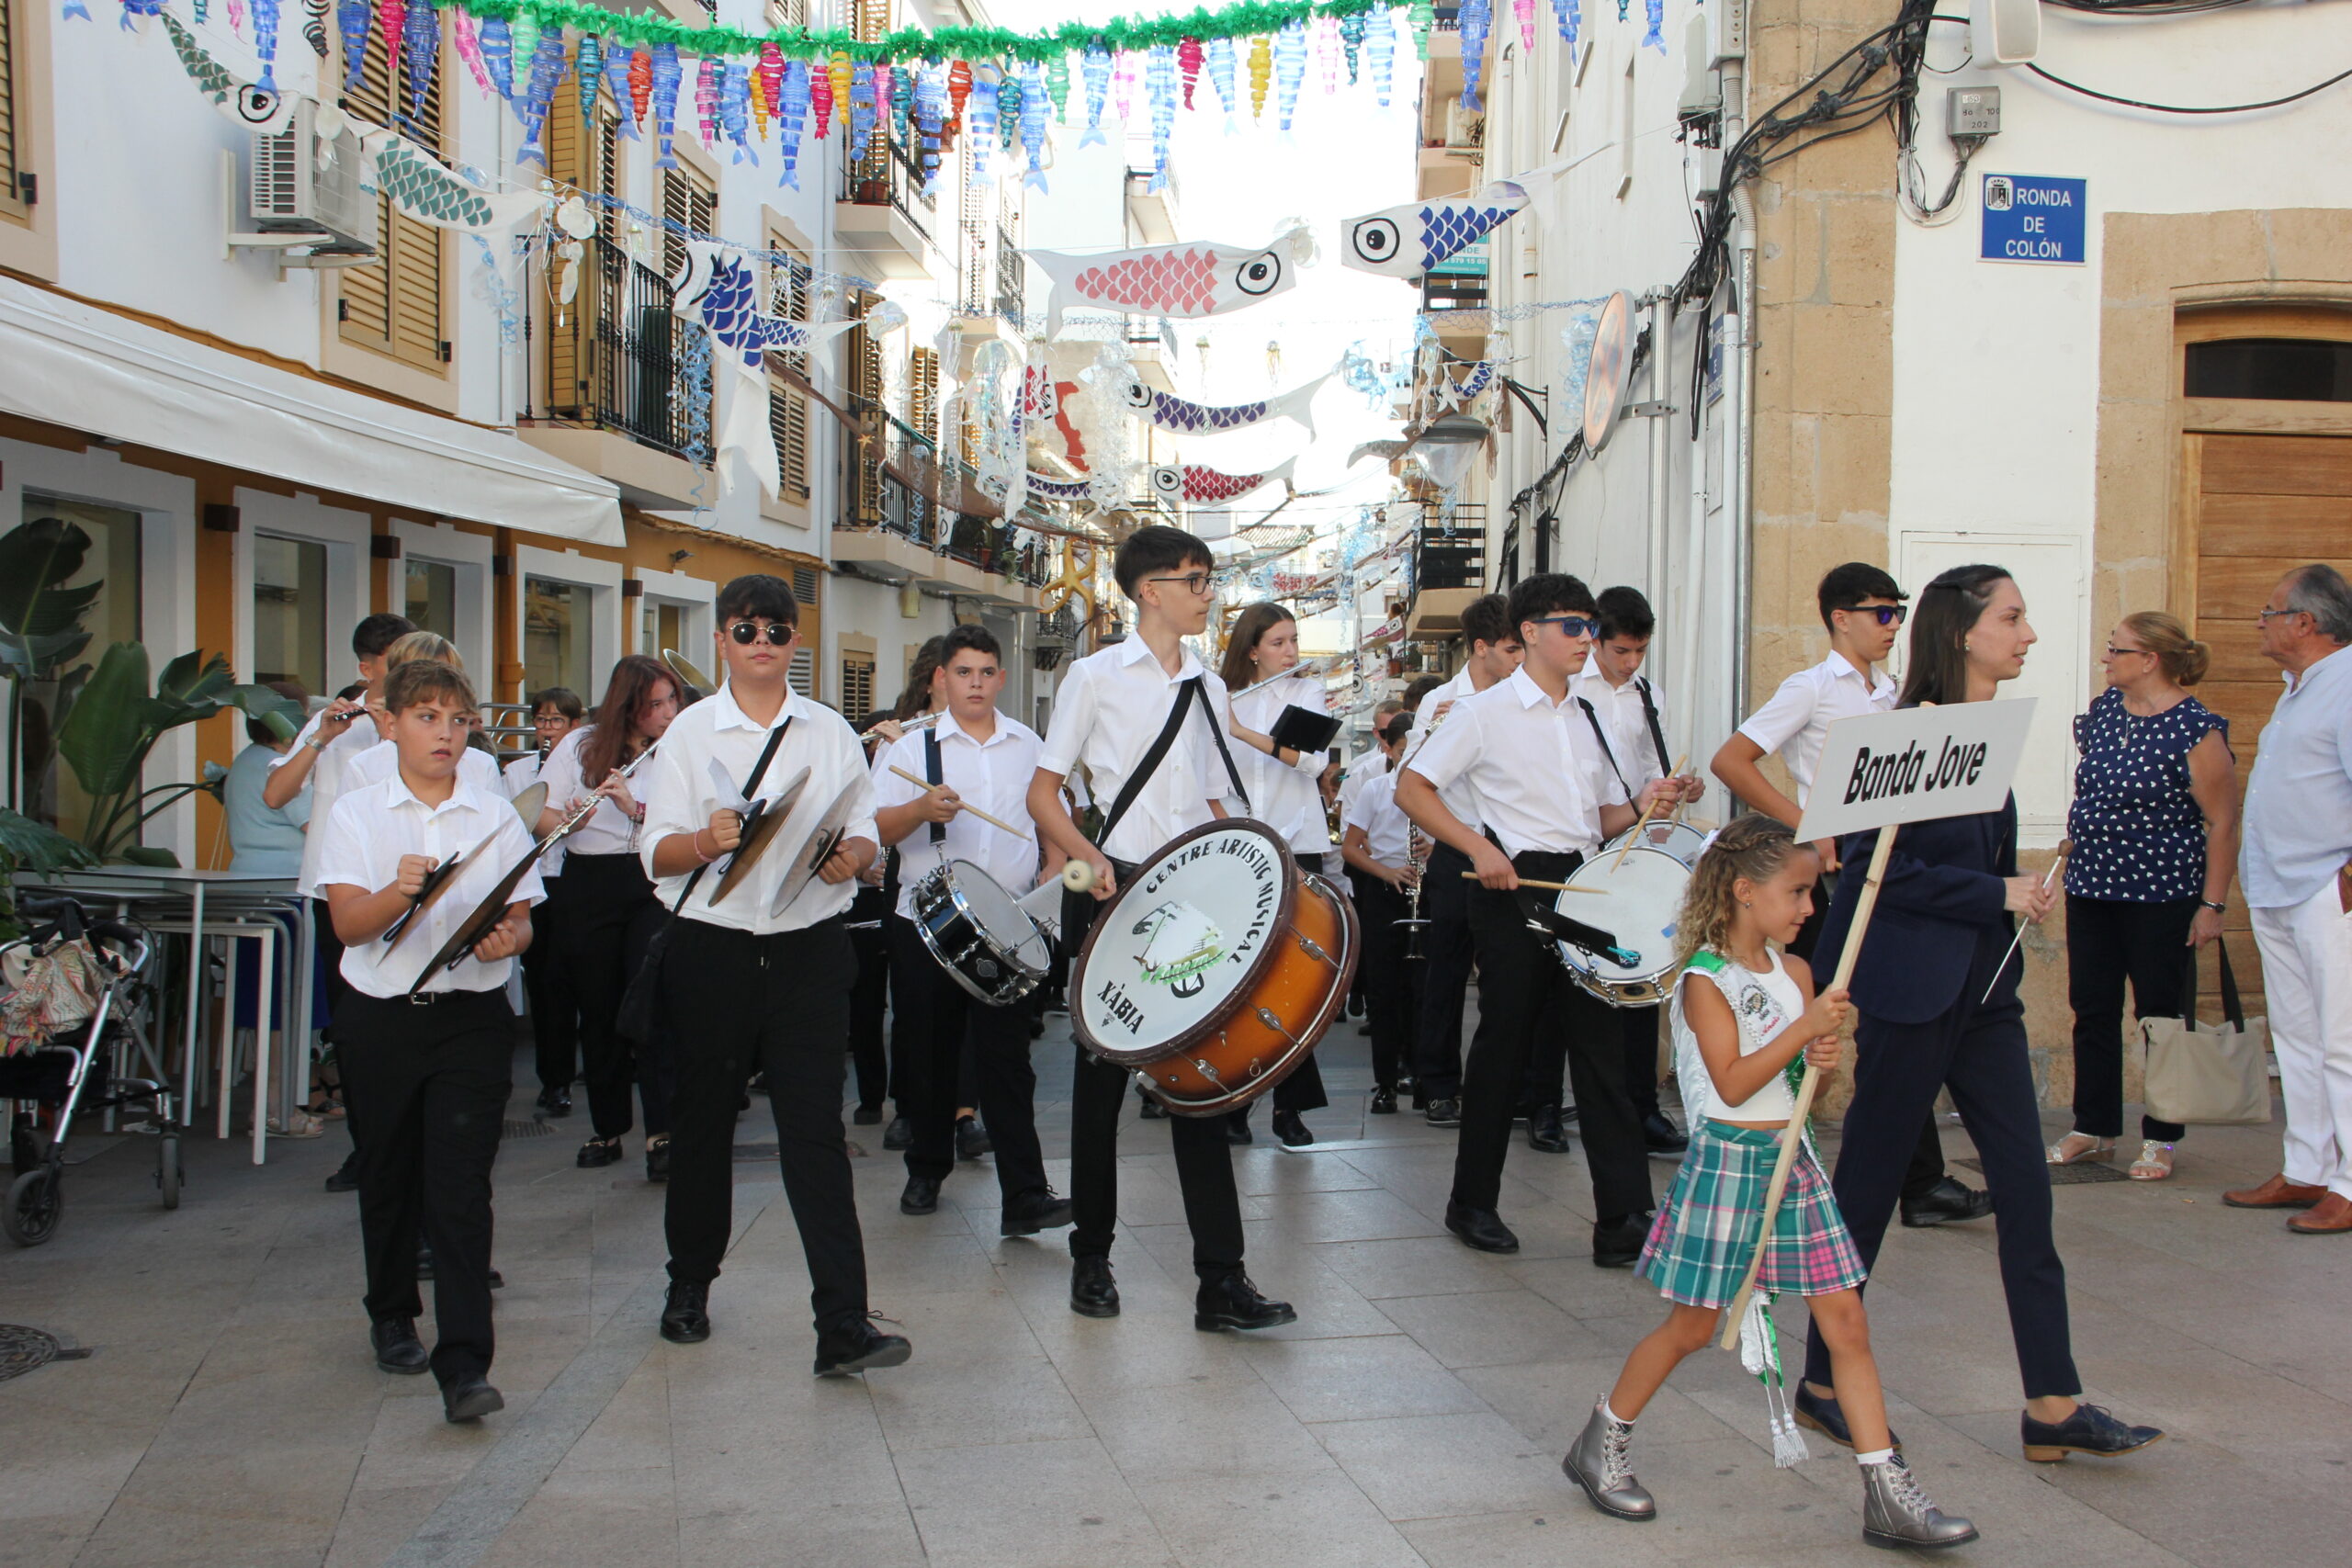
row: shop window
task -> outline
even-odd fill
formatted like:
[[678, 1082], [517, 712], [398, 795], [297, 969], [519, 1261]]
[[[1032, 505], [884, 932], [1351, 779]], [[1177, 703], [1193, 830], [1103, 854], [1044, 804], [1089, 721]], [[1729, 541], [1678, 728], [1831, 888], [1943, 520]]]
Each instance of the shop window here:
[[418, 629], [433, 632], [455, 642], [458, 639], [458, 568], [447, 563], [411, 558], [406, 562], [404, 615]]
[[[80, 527], [91, 540], [82, 565], [63, 587], [98, 586], [98, 592], [79, 624], [92, 634], [88, 647], [54, 672], [59, 675], [85, 665], [95, 667], [111, 643], [141, 641], [141, 514], [135, 511], [76, 502], [27, 490], [24, 493], [21, 522], [57, 517]], [[79, 839], [87, 826], [90, 804], [71, 770], [54, 758], [51, 716], [58, 691], [54, 681], [26, 682], [19, 722], [27, 768], [20, 789], [23, 813]]]
[[292, 681], [312, 694], [324, 694], [328, 677], [328, 633], [325, 622], [329, 547], [317, 541], [258, 535], [254, 541], [253, 634], [254, 681]]
[[643, 603], [643, 633], [639, 642], [639, 651], [658, 658], [664, 650], [677, 650], [698, 664], [707, 657], [702, 651], [686, 647], [688, 606], [647, 598]]
[[2352, 402], [2352, 342], [2276, 338], [2246, 338], [2187, 344], [2184, 393], [2188, 397], [2251, 400]]
[[592, 665], [590, 618], [593, 613], [593, 590], [586, 585], [526, 575], [523, 594], [524, 648], [526, 689], [535, 691], [560, 684], [586, 698], [596, 689]]

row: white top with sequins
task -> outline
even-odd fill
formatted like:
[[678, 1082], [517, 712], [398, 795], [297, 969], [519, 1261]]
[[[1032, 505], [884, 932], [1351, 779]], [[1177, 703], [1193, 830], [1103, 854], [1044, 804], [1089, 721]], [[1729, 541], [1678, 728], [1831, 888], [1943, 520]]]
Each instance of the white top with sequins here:
[[1693, 1125], [1705, 1119], [1744, 1122], [1785, 1122], [1794, 1117], [1793, 1095], [1784, 1074], [1775, 1075], [1747, 1100], [1737, 1106], [1724, 1105], [1684, 1011], [1683, 987], [1700, 976], [1715, 985], [1731, 1007], [1740, 1031], [1740, 1055], [1755, 1054], [1787, 1030], [1804, 1012], [1804, 996], [1777, 951], [1772, 973], [1760, 975], [1712, 950], [1697, 953], [1678, 981], [1669, 1009], [1677, 1073], [1687, 1117]]

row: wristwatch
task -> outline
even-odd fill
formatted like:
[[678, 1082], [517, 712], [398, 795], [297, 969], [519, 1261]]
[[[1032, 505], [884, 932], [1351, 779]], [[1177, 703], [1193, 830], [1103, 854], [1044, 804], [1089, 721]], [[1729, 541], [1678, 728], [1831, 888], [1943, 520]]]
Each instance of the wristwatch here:
[[2200, 906], [2205, 909], [2219, 913], [2226, 913], [2226, 903], [2221, 902], [2200, 900]]

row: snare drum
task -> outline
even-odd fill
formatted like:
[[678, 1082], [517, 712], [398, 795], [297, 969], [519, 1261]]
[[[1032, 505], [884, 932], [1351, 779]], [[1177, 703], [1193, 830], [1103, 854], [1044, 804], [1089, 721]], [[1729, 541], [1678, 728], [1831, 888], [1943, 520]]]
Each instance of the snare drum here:
[[1600, 853], [1584, 862], [1566, 880], [1572, 891], [1556, 895], [1555, 908], [1559, 914], [1613, 933], [1620, 948], [1630, 953], [1634, 962], [1625, 964], [1560, 942], [1559, 955], [1578, 986], [1609, 1005], [1621, 1008], [1653, 1006], [1665, 999], [1664, 983], [1676, 965], [1676, 931], [1691, 869], [1667, 851], [1638, 844], [1620, 857], [1615, 852]]
[[977, 864], [964, 860], [946, 860], [924, 875], [911, 890], [914, 928], [925, 948], [960, 987], [984, 1004], [1002, 1007], [1024, 998], [1044, 980], [1051, 961], [1051, 948], [1046, 935], [1005, 889]]
[[[1693, 869], [1708, 836], [1705, 832], [1685, 822], [1660, 819], [1640, 828], [1637, 843], [1662, 851]], [[1629, 829], [1625, 832], [1607, 840], [1596, 857], [1612, 859], [1636, 829]]]
[[1132, 1069], [1147, 1091], [1176, 1115], [1209, 1116], [1238, 1109], [1272, 1089], [1299, 1066], [1344, 1004], [1361, 951], [1360, 927], [1351, 902], [1323, 878], [1302, 872], [1280, 836], [1254, 819], [1226, 819], [1203, 825], [1173, 840], [1128, 878], [1094, 924], [1070, 972], [1073, 1031], [1082, 1046], [1107, 1062]]

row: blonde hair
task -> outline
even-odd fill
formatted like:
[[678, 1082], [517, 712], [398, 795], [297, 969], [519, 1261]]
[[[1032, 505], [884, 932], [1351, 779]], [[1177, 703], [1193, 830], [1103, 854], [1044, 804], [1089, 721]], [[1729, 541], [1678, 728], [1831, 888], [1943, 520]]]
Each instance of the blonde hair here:
[[385, 650], [384, 662], [387, 672], [413, 660], [428, 660], [464, 671], [464, 662], [453, 644], [440, 635], [428, 631], [413, 631], [399, 637]]
[[1742, 877], [1759, 883], [1778, 874], [1801, 848], [1791, 827], [1758, 812], [1736, 818], [1715, 835], [1694, 866], [1679, 918], [1676, 939], [1678, 964], [1683, 964], [1702, 950], [1727, 953], [1736, 900], [1734, 886]]
[[384, 684], [383, 700], [386, 712], [395, 714], [427, 701], [444, 702], [461, 714], [473, 715], [479, 712], [477, 695], [465, 672], [452, 662], [423, 657], [408, 660], [390, 671]]
[[2122, 625], [2155, 657], [2166, 678], [2184, 688], [2196, 686], [2204, 676], [2210, 664], [2210, 646], [2190, 637], [2181, 620], [2162, 611], [2142, 611], [2124, 615]]

